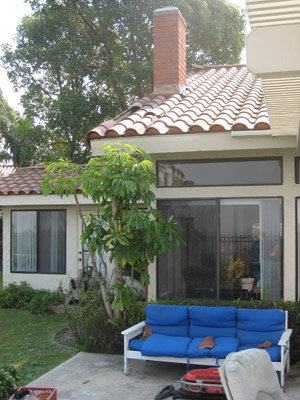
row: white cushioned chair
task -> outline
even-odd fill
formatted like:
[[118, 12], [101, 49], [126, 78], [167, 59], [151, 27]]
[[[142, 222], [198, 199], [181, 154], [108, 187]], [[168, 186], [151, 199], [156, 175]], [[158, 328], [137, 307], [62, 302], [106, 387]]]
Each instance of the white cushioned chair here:
[[278, 378], [271, 361], [270, 357], [266, 351], [259, 349], [250, 349], [229, 354], [226, 358], [222, 367], [219, 368], [221, 380], [228, 400], [284, 400], [285, 397], [279, 384]]

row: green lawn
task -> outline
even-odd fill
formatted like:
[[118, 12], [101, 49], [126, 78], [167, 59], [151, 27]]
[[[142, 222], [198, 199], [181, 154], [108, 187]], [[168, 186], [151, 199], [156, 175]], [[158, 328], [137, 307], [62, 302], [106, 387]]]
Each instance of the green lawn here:
[[12, 309], [0, 309], [0, 364], [5, 365], [13, 365], [19, 369], [20, 381], [20, 385], [25, 385], [34, 380], [51, 369], [73, 356], [73, 352], [65, 350], [59, 347], [52, 342], [52, 338], [55, 332], [68, 325], [65, 315], [51, 314], [33, 315], [27, 311]]

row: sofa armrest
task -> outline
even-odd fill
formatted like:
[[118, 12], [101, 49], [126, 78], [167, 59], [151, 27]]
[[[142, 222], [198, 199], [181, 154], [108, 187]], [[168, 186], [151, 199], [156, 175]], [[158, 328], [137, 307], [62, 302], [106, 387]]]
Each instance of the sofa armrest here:
[[128, 338], [129, 340], [141, 334], [142, 333], [144, 328], [146, 324], [145, 321], [143, 321], [139, 323], [121, 332], [121, 333], [123, 336]]
[[288, 343], [290, 339], [292, 333], [292, 329], [286, 329], [288, 330], [284, 331], [278, 343], [279, 346], [287, 346]]

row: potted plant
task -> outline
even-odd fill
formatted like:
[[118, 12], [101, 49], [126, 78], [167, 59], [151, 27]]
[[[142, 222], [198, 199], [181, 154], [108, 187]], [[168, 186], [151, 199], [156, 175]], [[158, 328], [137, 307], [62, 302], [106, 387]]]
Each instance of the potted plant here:
[[234, 262], [233, 258], [230, 258], [228, 268], [228, 281], [232, 283], [235, 287], [239, 286], [243, 289], [250, 291], [253, 289], [255, 278], [251, 277], [251, 274], [247, 265], [245, 261], [244, 261], [239, 257]]

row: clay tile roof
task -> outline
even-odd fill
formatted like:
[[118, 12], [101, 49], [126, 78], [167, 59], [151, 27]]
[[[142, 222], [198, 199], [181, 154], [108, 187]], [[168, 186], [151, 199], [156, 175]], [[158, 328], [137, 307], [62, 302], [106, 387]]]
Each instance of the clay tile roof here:
[[[45, 174], [45, 166], [30, 166], [16, 169], [14, 173], [11, 174], [0, 179], [0, 196], [11, 195], [28, 195], [35, 194], [39, 195], [42, 194], [41, 189], [41, 185], [43, 178]], [[82, 193], [79, 189], [77, 193]]]
[[14, 173], [4, 177], [0, 179], [0, 195], [6, 195], [29, 194], [41, 194], [41, 187], [42, 177], [45, 172], [45, 166], [39, 166], [37, 167], [26, 167], [17, 169]]
[[126, 111], [114, 120], [102, 123], [88, 133], [86, 139], [86, 145], [90, 148], [90, 140], [100, 137], [163, 134], [177, 134], [207, 132], [217, 132], [239, 130], [249, 130], [270, 129], [270, 125], [260, 77], [256, 78], [244, 65], [224, 65], [222, 66], [193, 66], [194, 69], [187, 74], [186, 90], [183, 95], [175, 94], [167, 99], [163, 96], [147, 96], [137, 101]]

